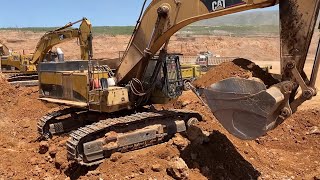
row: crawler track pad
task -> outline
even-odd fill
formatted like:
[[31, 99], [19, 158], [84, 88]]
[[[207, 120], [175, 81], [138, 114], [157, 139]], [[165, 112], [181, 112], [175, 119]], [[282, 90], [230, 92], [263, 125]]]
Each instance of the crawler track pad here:
[[258, 81], [238, 78], [230, 78], [214, 84], [204, 90], [204, 93], [208, 104], [211, 110], [217, 119], [230, 133], [239, 138], [249, 140], [255, 139], [263, 135], [268, 131], [274, 128], [278, 117], [279, 105], [283, 102], [284, 96], [278, 88], [274, 87], [267, 89], [264, 84]]

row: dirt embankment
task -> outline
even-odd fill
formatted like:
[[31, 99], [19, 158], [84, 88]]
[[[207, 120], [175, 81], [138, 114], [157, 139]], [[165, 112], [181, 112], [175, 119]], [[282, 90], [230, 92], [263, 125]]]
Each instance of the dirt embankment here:
[[[170, 41], [169, 48], [169, 52], [178, 53], [195, 56], [202, 51], [210, 51], [221, 56], [236, 57], [240, 56], [244, 58], [252, 59], [256, 61], [275, 60], [279, 60], [279, 51], [280, 43], [279, 38], [269, 37], [232, 37], [224, 36], [220, 37], [214, 36], [197, 36], [186, 38], [180, 38], [177, 36], [173, 36]], [[119, 58], [119, 51], [124, 51], [126, 48], [131, 36], [125, 35], [110, 36], [101, 34], [102, 35], [96, 35], [93, 40], [93, 51], [95, 59], [108, 58]], [[22, 53], [33, 53], [37, 43], [43, 35], [45, 33], [37, 33], [25, 31], [2, 31], [0, 33], [0, 38], [9, 48]], [[80, 49], [76, 40], [72, 40], [58, 45], [64, 52], [66, 59], [80, 59]]]
[[2, 167], [0, 171], [0, 177], [7, 179], [18, 179], [38, 177], [47, 171], [51, 171], [49, 166], [43, 169], [36, 165], [37, 163], [41, 163], [41, 159], [35, 159], [35, 157], [39, 156], [37, 151], [38, 143], [34, 141], [38, 138], [36, 124], [38, 119], [55, 106], [53, 105], [45, 104], [37, 100], [38, 94], [38, 88], [27, 88], [9, 85], [1, 76], [0, 79], [0, 151], [0, 159], [1, 157], [0, 166]]

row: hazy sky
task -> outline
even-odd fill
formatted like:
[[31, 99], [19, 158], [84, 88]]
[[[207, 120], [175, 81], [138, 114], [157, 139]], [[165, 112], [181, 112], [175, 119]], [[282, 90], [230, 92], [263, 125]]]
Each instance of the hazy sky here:
[[[113, 26], [134, 25], [137, 19], [144, 0], [1, 0], [0, 4], [1, 8], [0, 13], [0, 27], [53, 27], [62, 26], [68, 22], [78, 20], [85, 16], [91, 21], [94, 26]], [[268, 8], [267, 10], [277, 9], [277, 6], [272, 8]]]

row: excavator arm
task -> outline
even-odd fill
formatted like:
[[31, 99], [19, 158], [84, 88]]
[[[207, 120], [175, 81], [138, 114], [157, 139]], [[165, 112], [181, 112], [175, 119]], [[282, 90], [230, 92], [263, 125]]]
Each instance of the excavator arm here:
[[122, 62], [116, 74], [117, 80], [122, 83], [126, 83], [135, 77], [142, 77], [149, 60], [170, 38], [173, 34], [182, 28], [192, 23], [202, 20], [221, 16], [249, 10], [252, 9], [268, 7], [277, 4], [275, 0], [211, 0], [153, 0], [149, 6], [145, 11], [136, 30], [135, 30], [134, 35], [122, 59]]
[[[270, 0], [250, 0], [246, 1], [236, 0], [187, 0], [183, 1], [175, 0], [153, 0], [140, 20], [128, 47], [124, 54], [121, 64], [116, 73], [116, 78], [120, 84], [127, 84], [131, 82], [133, 78], [136, 83], [137, 79], [143, 82], [145, 73], [151, 58], [162, 48], [160, 52], [160, 58], [162, 52], [166, 53], [166, 47], [171, 36], [180, 29], [194, 22], [201, 20], [235, 13], [258, 8], [265, 8], [280, 3], [281, 54], [280, 58], [282, 67], [281, 78], [278, 83], [269, 87], [259, 81], [236, 78], [231, 78], [217, 83], [201, 91], [204, 95], [209, 107], [223, 126], [232, 134], [242, 139], [254, 139], [262, 135], [281, 124], [284, 120], [292, 115], [300, 104], [316, 95], [316, 91], [314, 87], [319, 65], [319, 51], [315, 62], [314, 69], [310, 81], [303, 71], [308, 51], [311, 41], [319, 11], [319, 0], [282, 0], [278, 1]], [[296, 98], [297, 91], [300, 86], [302, 89], [302, 95]], [[159, 71], [155, 67], [154, 72]]]
[[[92, 56], [92, 34], [91, 32], [92, 26], [89, 20], [85, 18], [82, 18], [84, 19], [71, 23], [69, 23], [62, 27], [52, 31], [47, 32], [40, 40], [37, 45], [33, 56], [30, 62], [30, 64], [34, 64], [33, 65], [37, 64], [43, 60], [50, 49], [56, 45], [69, 41], [78, 37], [80, 46], [81, 54], [81, 59], [86, 60], [93, 57]], [[79, 28], [67, 29], [70, 27], [79, 22], [81, 22], [81, 24]]]
[[[232, 134], [242, 139], [254, 139], [261, 136], [280, 125], [283, 121], [292, 115], [302, 103], [316, 95], [315, 83], [319, 66], [319, 47], [315, 59], [312, 73], [309, 80], [304, 70], [307, 55], [318, 17], [320, 0], [280, 0], [280, 36], [281, 52], [280, 56], [281, 66], [281, 77], [278, 84], [271, 85], [267, 90], [266, 85], [258, 81], [236, 78], [232, 78], [221, 81], [204, 90], [205, 96], [210, 108], [220, 123]], [[301, 88], [301, 92], [298, 92], [298, 88]]]
[[[281, 70], [282, 80], [290, 81], [294, 83], [293, 91], [290, 98], [291, 107], [293, 112], [295, 112], [300, 104], [305, 101], [312, 98], [316, 93], [315, 83], [316, 83], [317, 72], [319, 68], [319, 47], [317, 51], [317, 56], [315, 59], [314, 67], [309, 80], [304, 70], [308, 52], [314, 32], [319, 13], [320, 3], [318, 0], [312, 0], [307, 3], [303, 1], [293, 0], [289, 0], [280, 2], [281, 38]], [[301, 87], [302, 93], [296, 100], [295, 97], [298, 87]]]

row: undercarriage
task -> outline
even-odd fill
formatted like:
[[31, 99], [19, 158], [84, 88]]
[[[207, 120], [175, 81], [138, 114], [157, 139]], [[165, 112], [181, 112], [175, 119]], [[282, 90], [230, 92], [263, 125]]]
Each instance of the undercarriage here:
[[110, 114], [102, 113], [96, 113], [74, 108], [68, 108], [47, 114], [38, 122], [38, 130], [41, 136], [39, 140], [44, 140], [50, 138], [54, 135], [70, 132], [70, 137], [66, 144], [67, 146], [68, 159], [76, 162], [80, 164], [89, 166], [101, 163], [105, 158], [109, 158], [113, 152], [128, 152], [164, 142], [168, 140], [177, 133], [185, 132], [189, 126], [203, 119], [197, 112], [181, 110], [162, 110], [160, 111], [148, 109], [141, 110], [141, 112], [126, 112]]

